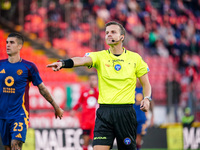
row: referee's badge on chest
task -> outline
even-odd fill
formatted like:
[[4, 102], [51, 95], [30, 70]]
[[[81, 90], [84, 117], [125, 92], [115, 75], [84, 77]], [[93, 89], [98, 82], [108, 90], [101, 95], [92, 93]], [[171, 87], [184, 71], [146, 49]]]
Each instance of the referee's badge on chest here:
[[121, 65], [120, 64], [116, 64], [114, 67], [114, 68], [116, 71], [120, 71], [121, 69]]

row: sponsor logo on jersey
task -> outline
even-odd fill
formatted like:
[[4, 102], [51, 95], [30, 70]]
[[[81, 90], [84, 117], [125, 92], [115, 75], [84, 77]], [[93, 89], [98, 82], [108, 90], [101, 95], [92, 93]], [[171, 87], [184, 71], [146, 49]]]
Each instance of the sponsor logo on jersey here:
[[2, 69], [0, 72], [1, 73], [5, 73], [5, 69]]
[[3, 87], [3, 93], [15, 93], [15, 88], [13, 88]]
[[127, 138], [124, 139], [124, 144], [126, 145], [130, 145], [131, 143], [131, 139], [127, 137]]
[[17, 74], [20, 75], [24, 72], [20, 69], [18, 71], [17, 69]]
[[14, 78], [12, 76], [8, 76], [7, 78], [6, 76], [5, 83], [8, 87], [11, 87], [14, 83]]
[[122, 70], [121, 69], [121, 65], [117, 64], [114, 66], [114, 67], [116, 71]]
[[88, 108], [92, 108], [96, 106], [97, 100], [95, 97], [91, 96], [87, 99], [87, 102]]
[[107, 137], [94, 137], [94, 140], [100, 140], [98, 139], [103, 140], [107, 139]]
[[112, 60], [113, 63], [120, 62], [124, 62], [124, 60], [122, 59], [118, 59], [116, 60]]

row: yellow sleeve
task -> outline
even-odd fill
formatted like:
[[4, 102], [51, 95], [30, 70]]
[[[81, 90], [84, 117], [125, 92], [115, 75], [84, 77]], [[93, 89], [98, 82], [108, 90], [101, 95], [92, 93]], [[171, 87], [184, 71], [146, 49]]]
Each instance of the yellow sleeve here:
[[90, 52], [92, 53], [87, 53], [87, 56], [91, 57], [93, 63], [92, 66], [88, 67], [91, 68], [92, 67], [97, 68], [98, 66], [99, 61], [98, 56], [98, 52]]
[[135, 65], [137, 65], [136, 68], [136, 75], [138, 78], [146, 74], [150, 71], [147, 64], [146, 65], [146, 61], [145, 63], [141, 56], [139, 56], [138, 61], [139, 62]]

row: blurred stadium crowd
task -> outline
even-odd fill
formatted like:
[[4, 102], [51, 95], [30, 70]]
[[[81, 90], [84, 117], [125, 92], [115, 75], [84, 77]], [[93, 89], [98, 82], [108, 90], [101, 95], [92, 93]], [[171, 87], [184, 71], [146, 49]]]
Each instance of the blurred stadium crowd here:
[[[149, 75], [153, 90], [153, 97], [156, 105], [162, 105], [171, 106], [167, 108], [168, 114], [172, 105], [176, 111], [179, 107], [184, 108], [189, 105], [196, 117], [196, 120], [200, 121], [200, 56], [200, 0], [114, 0], [60, 0], [56, 1], [44, 0], [0, 0], [1, 4], [1, 12], [0, 16], [12, 22], [17, 25], [21, 25], [24, 31], [35, 35], [40, 39], [49, 41], [52, 46], [59, 50], [60, 49], [64, 50], [66, 55], [70, 57], [77, 56], [83, 56], [86, 52], [97, 51], [108, 48], [104, 41], [104, 24], [110, 20], [114, 20], [121, 23], [126, 29], [127, 33], [124, 47], [130, 50], [141, 54], [150, 67], [150, 71]], [[175, 110], [175, 121], [180, 121]]]

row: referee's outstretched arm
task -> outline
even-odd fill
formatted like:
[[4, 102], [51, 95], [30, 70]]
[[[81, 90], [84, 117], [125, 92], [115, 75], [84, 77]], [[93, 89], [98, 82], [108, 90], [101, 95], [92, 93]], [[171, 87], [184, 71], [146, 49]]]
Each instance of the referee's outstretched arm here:
[[64, 60], [60, 60], [57, 62], [55, 62], [51, 64], [47, 65], [47, 67], [51, 67], [53, 70], [54, 71], [58, 71], [62, 68], [69, 68], [81, 66], [92, 66], [92, 61], [91, 57], [87, 56], [83, 56], [85, 57], [74, 57], [70, 59]]

